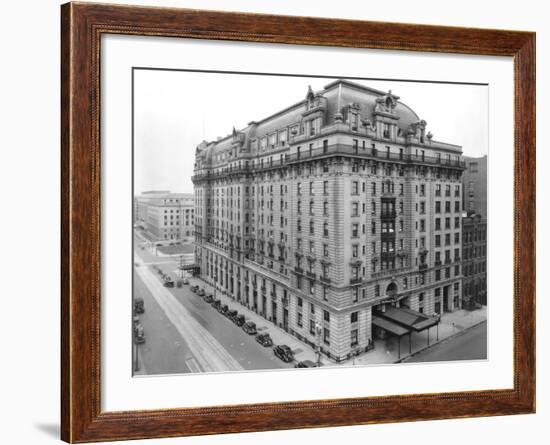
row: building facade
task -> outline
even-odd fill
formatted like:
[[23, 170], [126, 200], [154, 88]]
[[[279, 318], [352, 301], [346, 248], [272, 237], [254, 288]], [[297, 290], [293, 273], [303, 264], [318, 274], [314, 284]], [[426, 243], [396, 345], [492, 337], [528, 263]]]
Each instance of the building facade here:
[[463, 175], [463, 209], [469, 214], [474, 213], [480, 215], [484, 218], [487, 218], [487, 155], [480, 157], [464, 157], [465, 164], [466, 168]]
[[424, 121], [395, 95], [339, 79], [318, 92], [308, 89], [305, 99], [275, 114], [213, 142], [203, 142], [197, 147], [194, 172], [196, 257], [202, 278], [266, 318], [312, 346], [320, 344], [323, 353], [337, 361], [368, 350], [375, 334], [372, 317], [390, 306], [403, 307], [426, 314], [438, 314], [461, 307], [461, 216], [463, 160], [461, 147], [434, 140]]
[[463, 218], [462, 222], [463, 232], [462, 238], [463, 242], [462, 248], [463, 254], [463, 275], [464, 275], [462, 287], [463, 291], [463, 304], [465, 308], [474, 308], [478, 305], [487, 305], [487, 220], [480, 215], [474, 214]]
[[194, 236], [194, 194], [171, 193], [168, 191], [149, 191], [143, 193], [135, 198], [134, 202], [135, 214], [135, 224], [147, 231], [153, 240], [192, 240]]

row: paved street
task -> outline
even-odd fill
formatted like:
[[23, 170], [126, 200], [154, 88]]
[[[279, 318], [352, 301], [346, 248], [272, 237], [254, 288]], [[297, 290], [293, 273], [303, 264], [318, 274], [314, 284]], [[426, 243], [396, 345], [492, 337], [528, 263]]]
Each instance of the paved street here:
[[483, 322], [458, 335], [437, 344], [405, 360], [405, 362], [423, 362], [486, 359], [487, 357], [487, 323]]
[[[140, 318], [145, 330], [146, 343], [140, 346], [140, 361], [142, 369], [138, 374], [161, 374], [174, 373], [236, 371], [244, 369], [273, 369], [290, 367], [294, 364], [288, 364], [275, 357], [271, 348], [264, 348], [256, 342], [254, 336], [250, 336], [191, 291], [188, 286], [170, 289], [163, 286], [159, 276], [152, 269], [152, 264], [157, 264], [175, 279], [178, 259], [157, 258], [149, 252], [140, 250], [136, 242], [135, 275], [134, 288], [137, 296], [144, 298], [146, 311]], [[265, 326], [259, 326], [260, 331], [267, 328], [267, 321]]]
[[[271, 348], [264, 348], [256, 342], [254, 336], [250, 336], [198, 296], [190, 291], [190, 286], [166, 288], [154, 267], [158, 267], [175, 279], [179, 276], [179, 257], [161, 255], [150, 249], [136, 236], [135, 241], [134, 282], [134, 293], [144, 299], [146, 312], [139, 317], [145, 329], [146, 343], [139, 346], [139, 355], [140, 370], [136, 373], [150, 375], [198, 372], [214, 372], [286, 368], [294, 366], [275, 357]], [[413, 335], [413, 356], [403, 361], [410, 362], [422, 362], [450, 360], [486, 359], [486, 323], [470, 328], [486, 316], [484, 311], [457, 311], [445, 315], [438, 330], [440, 342], [414, 355], [414, 351], [425, 348], [427, 332]], [[256, 323], [259, 332], [268, 331], [276, 344], [288, 344], [294, 352], [296, 360], [315, 360], [315, 352], [297, 339], [236, 302], [218, 292], [218, 298]], [[398, 359], [396, 339], [391, 338], [385, 341], [378, 340], [374, 350], [342, 365], [366, 365], [378, 363], [394, 363]], [[190, 284], [198, 284], [213, 293], [212, 288], [200, 279], [192, 278]], [[404, 340], [401, 348], [404, 355], [409, 351]], [[325, 366], [335, 365], [323, 357], [322, 361]], [[436, 333], [433, 329], [429, 336], [434, 342]], [[464, 334], [453, 336], [459, 331], [465, 329]]]

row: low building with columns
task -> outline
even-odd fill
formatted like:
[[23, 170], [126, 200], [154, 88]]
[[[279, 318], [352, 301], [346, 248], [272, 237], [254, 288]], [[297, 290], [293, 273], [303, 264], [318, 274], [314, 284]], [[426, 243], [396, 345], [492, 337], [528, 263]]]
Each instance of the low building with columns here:
[[[196, 147], [194, 185], [196, 259], [203, 279], [313, 347], [319, 343], [324, 354], [337, 362], [369, 350], [375, 337], [388, 334], [378, 319], [395, 310], [428, 318], [461, 307], [461, 215], [463, 159], [461, 146], [435, 140], [426, 123], [396, 95], [344, 80], [335, 80], [320, 91], [307, 90], [305, 98], [274, 114], [211, 142], [204, 141]], [[440, 102], [440, 98], [427, 97], [426, 101]]]
[[194, 234], [194, 196], [190, 193], [172, 193], [168, 191], [146, 191], [134, 198], [134, 223], [146, 231], [153, 240], [166, 241], [186, 241], [193, 240]]

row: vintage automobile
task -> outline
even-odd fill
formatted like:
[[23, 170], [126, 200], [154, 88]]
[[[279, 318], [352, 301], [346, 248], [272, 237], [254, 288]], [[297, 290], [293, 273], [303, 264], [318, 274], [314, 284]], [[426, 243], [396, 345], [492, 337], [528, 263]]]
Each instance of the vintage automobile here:
[[289, 363], [293, 361], [294, 357], [291, 349], [289, 346], [282, 344], [284, 345], [277, 345], [273, 350], [275, 355], [283, 361]]
[[269, 334], [270, 333], [264, 333], [256, 336], [256, 341], [265, 347], [269, 347], [273, 345], [273, 342]]
[[206, 303], [212, 303], [214, 300], [214, 298], [212, 294], [209, 294], [205, 295], [204, 299]]
[[217, 308], [220, 313], [225, 315], [226, 313], [229, 309], [227, 304], [222, 304], [224, 305], [219, 305], [221, 306]]
[[173, 288], [175, 283], [174, 282], [170, 276], [165, 276], [163, 285], [166, 287]]
[[199, 289], [199, 286], [198, 285], [195, 285], [191, 286], [190, 290], [194, 293], [197, 293]]
[[182, 284], [185, 285], [189, 285], [189, 280], [186, 278], [185, 278], [182, 280]]
[[297, 363], [294, 367], [297, 368], [310, 368], [317, 367], [317, 364], [310, 360], [305, 360]]
[[238, 314], [233, 318], [233, 322], [238, 326], [243, 326], [246, 320], [244, 315], [242, 314]]
[[205, 288], [201, 288], [196, 292], [200, 297], [204, 297], [206, 293], [204, 289]]
[[256, 326], [254, 322], [248, 321], [242, 325], [242, 329], [248, 334], [251, 335], [255, 335], [257, 334], [257, 330]]
[[144, 330], [143, 326], [139, 323], [134, 327], [134, 340], [136, 344], [141, 344], [145, 343], [145, 337]]
[[213, 307], [218, 310], [221, 306], [221, 301], [217, 299], [215, 300], [213, 300], [211, 304], [212, 306]]
[[141, 314], [145, 312], [144, 303], [144, 302], [143, 298], [139, 297], [136, 297], [134, 300], [134, 312], [137, 314]]
[[232, 320], [238, 315], [238, 311], [229, 309], [225, 312], [225, 314], [228, 318]]

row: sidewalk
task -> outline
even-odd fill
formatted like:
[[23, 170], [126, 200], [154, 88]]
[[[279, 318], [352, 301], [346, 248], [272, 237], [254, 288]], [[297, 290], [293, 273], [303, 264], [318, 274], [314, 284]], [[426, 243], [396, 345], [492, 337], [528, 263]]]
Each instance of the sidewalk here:
[[[429, 346], [428, 343], [428, 330], [418, 333], [411, 333], [411, 354], [409, 354], [409, 342], [408, 335], [401, 339], [400, 358], [398, 354], [399, 349], [396, 337], [391, 336], [385, 340], [374, 340], [375, 349], [356, 357], [338, 363], [337, 364], [321, 354], [321, 363], [325, 366], [345, 366], [387, 364], [396, 363], [426, 348], [436, 344], [487, 320], [486, 306], [474, 311], [460, 310], [450, 313], [442, 314], [440, 326], [429, 328]], [[240, 303], [219, 291], [214, 292], [214, 287], [199, 278], [190, 278], [190, 286], [195, 284], [205, 288], [205, 292], [214, 294], [224, 304], [244, 315], [248, 321], [253, 321], [260, 333], [265, 331], [269, 333], [275, 345], [282, 344], [288, 345], [294, 353], [296, 361], [309, 360], [316, 362], [317, 358], [315, 350], [309, 346]]]
[[[217, 290], [214, 296], [220, 300], [222, 304], [227, 304], [230, 309], [236, 310], [241, 314], [245, 315], [247, 321], [251, 321], [255, 323], [259, 334], [260, 333], [268, 332], [273, 340], [274, 345], [286, 344], [292, 349], [296, 361], [310, 360], [316, 363], [317, 359], [317, 354], [310, 346], [304, 343], [274, 324], [235, 300]], [[214, 287], [210, 285], [201, 279], [195, 277], [189, 279], [191, 285], [198, 285], [204, 288], [206, 292], [214, 294]], [[321, 363], [326, 366], [334, 365], [335, 364], [321, 354]]]
[[[460, 310], [453, 312], [443, 314], [438, 328], [434, 327], [429, 329], [429, 346], [428, 343], [428, 330], [418, 333], [411, 334], [411, 355], [432, 346], [457, 334], [475, 326], [487, 320], [487, 312], [484, 305], [482, 308], [474, 311]], [[401, 339], [401, 357], [398, 356], [398, 340], [394, 335], [385, 340], [375, 340], [375, 349], [353, 359], [341, 363], [343, 364], [366, 365], [395, 363], [401, 361], [409, 356], [409, 342], [408, 335]]]

